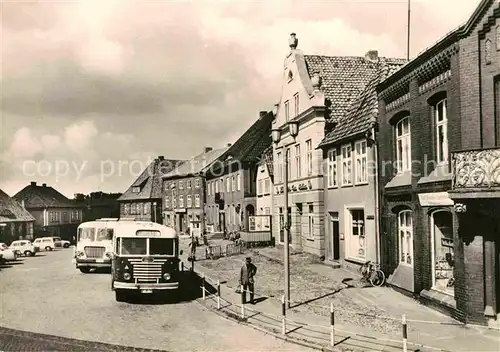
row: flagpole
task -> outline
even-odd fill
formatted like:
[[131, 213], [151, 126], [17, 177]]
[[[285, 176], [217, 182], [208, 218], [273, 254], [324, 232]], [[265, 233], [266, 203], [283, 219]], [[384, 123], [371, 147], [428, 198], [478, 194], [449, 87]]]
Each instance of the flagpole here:
[[410, 31], [411, 25], [410, 27], [411, 19], [411, 3], [410, 5], [411, 0], [408, 0], [408, 4], [407, 25], [407, 59], [409, 62], [410, 58]]

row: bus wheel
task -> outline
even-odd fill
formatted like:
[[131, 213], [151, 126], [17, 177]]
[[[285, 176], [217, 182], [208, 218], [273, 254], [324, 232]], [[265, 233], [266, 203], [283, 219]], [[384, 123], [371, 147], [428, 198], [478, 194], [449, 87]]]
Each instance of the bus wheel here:
[[85, 274], [90, 272], [91, 268], [87, 267], [79, 267], [79, 270], [83, 273]]
[[115, 298], [117, 302], [126, 302], [127, 300], [127, 292], [125, 292], [121, 290], [115, 290]]

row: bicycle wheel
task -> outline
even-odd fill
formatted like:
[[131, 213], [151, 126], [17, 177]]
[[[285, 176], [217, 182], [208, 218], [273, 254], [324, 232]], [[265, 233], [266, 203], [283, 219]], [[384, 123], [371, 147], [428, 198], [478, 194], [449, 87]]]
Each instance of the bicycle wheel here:
[[383, 285], [385, 282], [385, 274], [380, 270], [375, 270], [370, 277], [370, 283], [374, 286], [378, 287]]

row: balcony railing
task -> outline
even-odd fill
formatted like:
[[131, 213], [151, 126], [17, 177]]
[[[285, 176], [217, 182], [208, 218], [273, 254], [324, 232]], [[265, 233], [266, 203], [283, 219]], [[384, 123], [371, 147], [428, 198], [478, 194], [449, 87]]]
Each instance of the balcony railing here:
[[452, 153], [452, 188], [457, 191], [467, 189], [490, 190], [496, 189], [500, 190], [500, 148], [461, 151]]

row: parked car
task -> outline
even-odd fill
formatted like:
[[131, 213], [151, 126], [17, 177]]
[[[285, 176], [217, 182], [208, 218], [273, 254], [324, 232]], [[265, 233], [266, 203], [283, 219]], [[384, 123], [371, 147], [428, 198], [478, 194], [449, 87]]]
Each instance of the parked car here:
[[3, 264], [9, 261], [13, 261], [17, 260], [18, 256], [17, 252], [15, 250], [11, 249], [4, 243], [0, 243], [0, 251], [2, 255], [1, 262]]
[[55, 247], [55, 242], [53, 237], [42, 237], [34, 240], [33, 244], [39, 247], [40, 251], [44, 250], [45, 251], [52, 251], [56, 246]]
[[54, 239], [55, 247], [58, 247], [69, 248], [70, 244], [70, 242], [66, 240], [63, 240], [59, 237], [51, 237]]
[[36, 253], [40, 251], [39, 247], [32, 244], [31, 241], [27, 240], [18, 240], [12, 242], [9, 248], [10, 248], [18, 252], [18, 255], [30, 256], [34, 256]]

